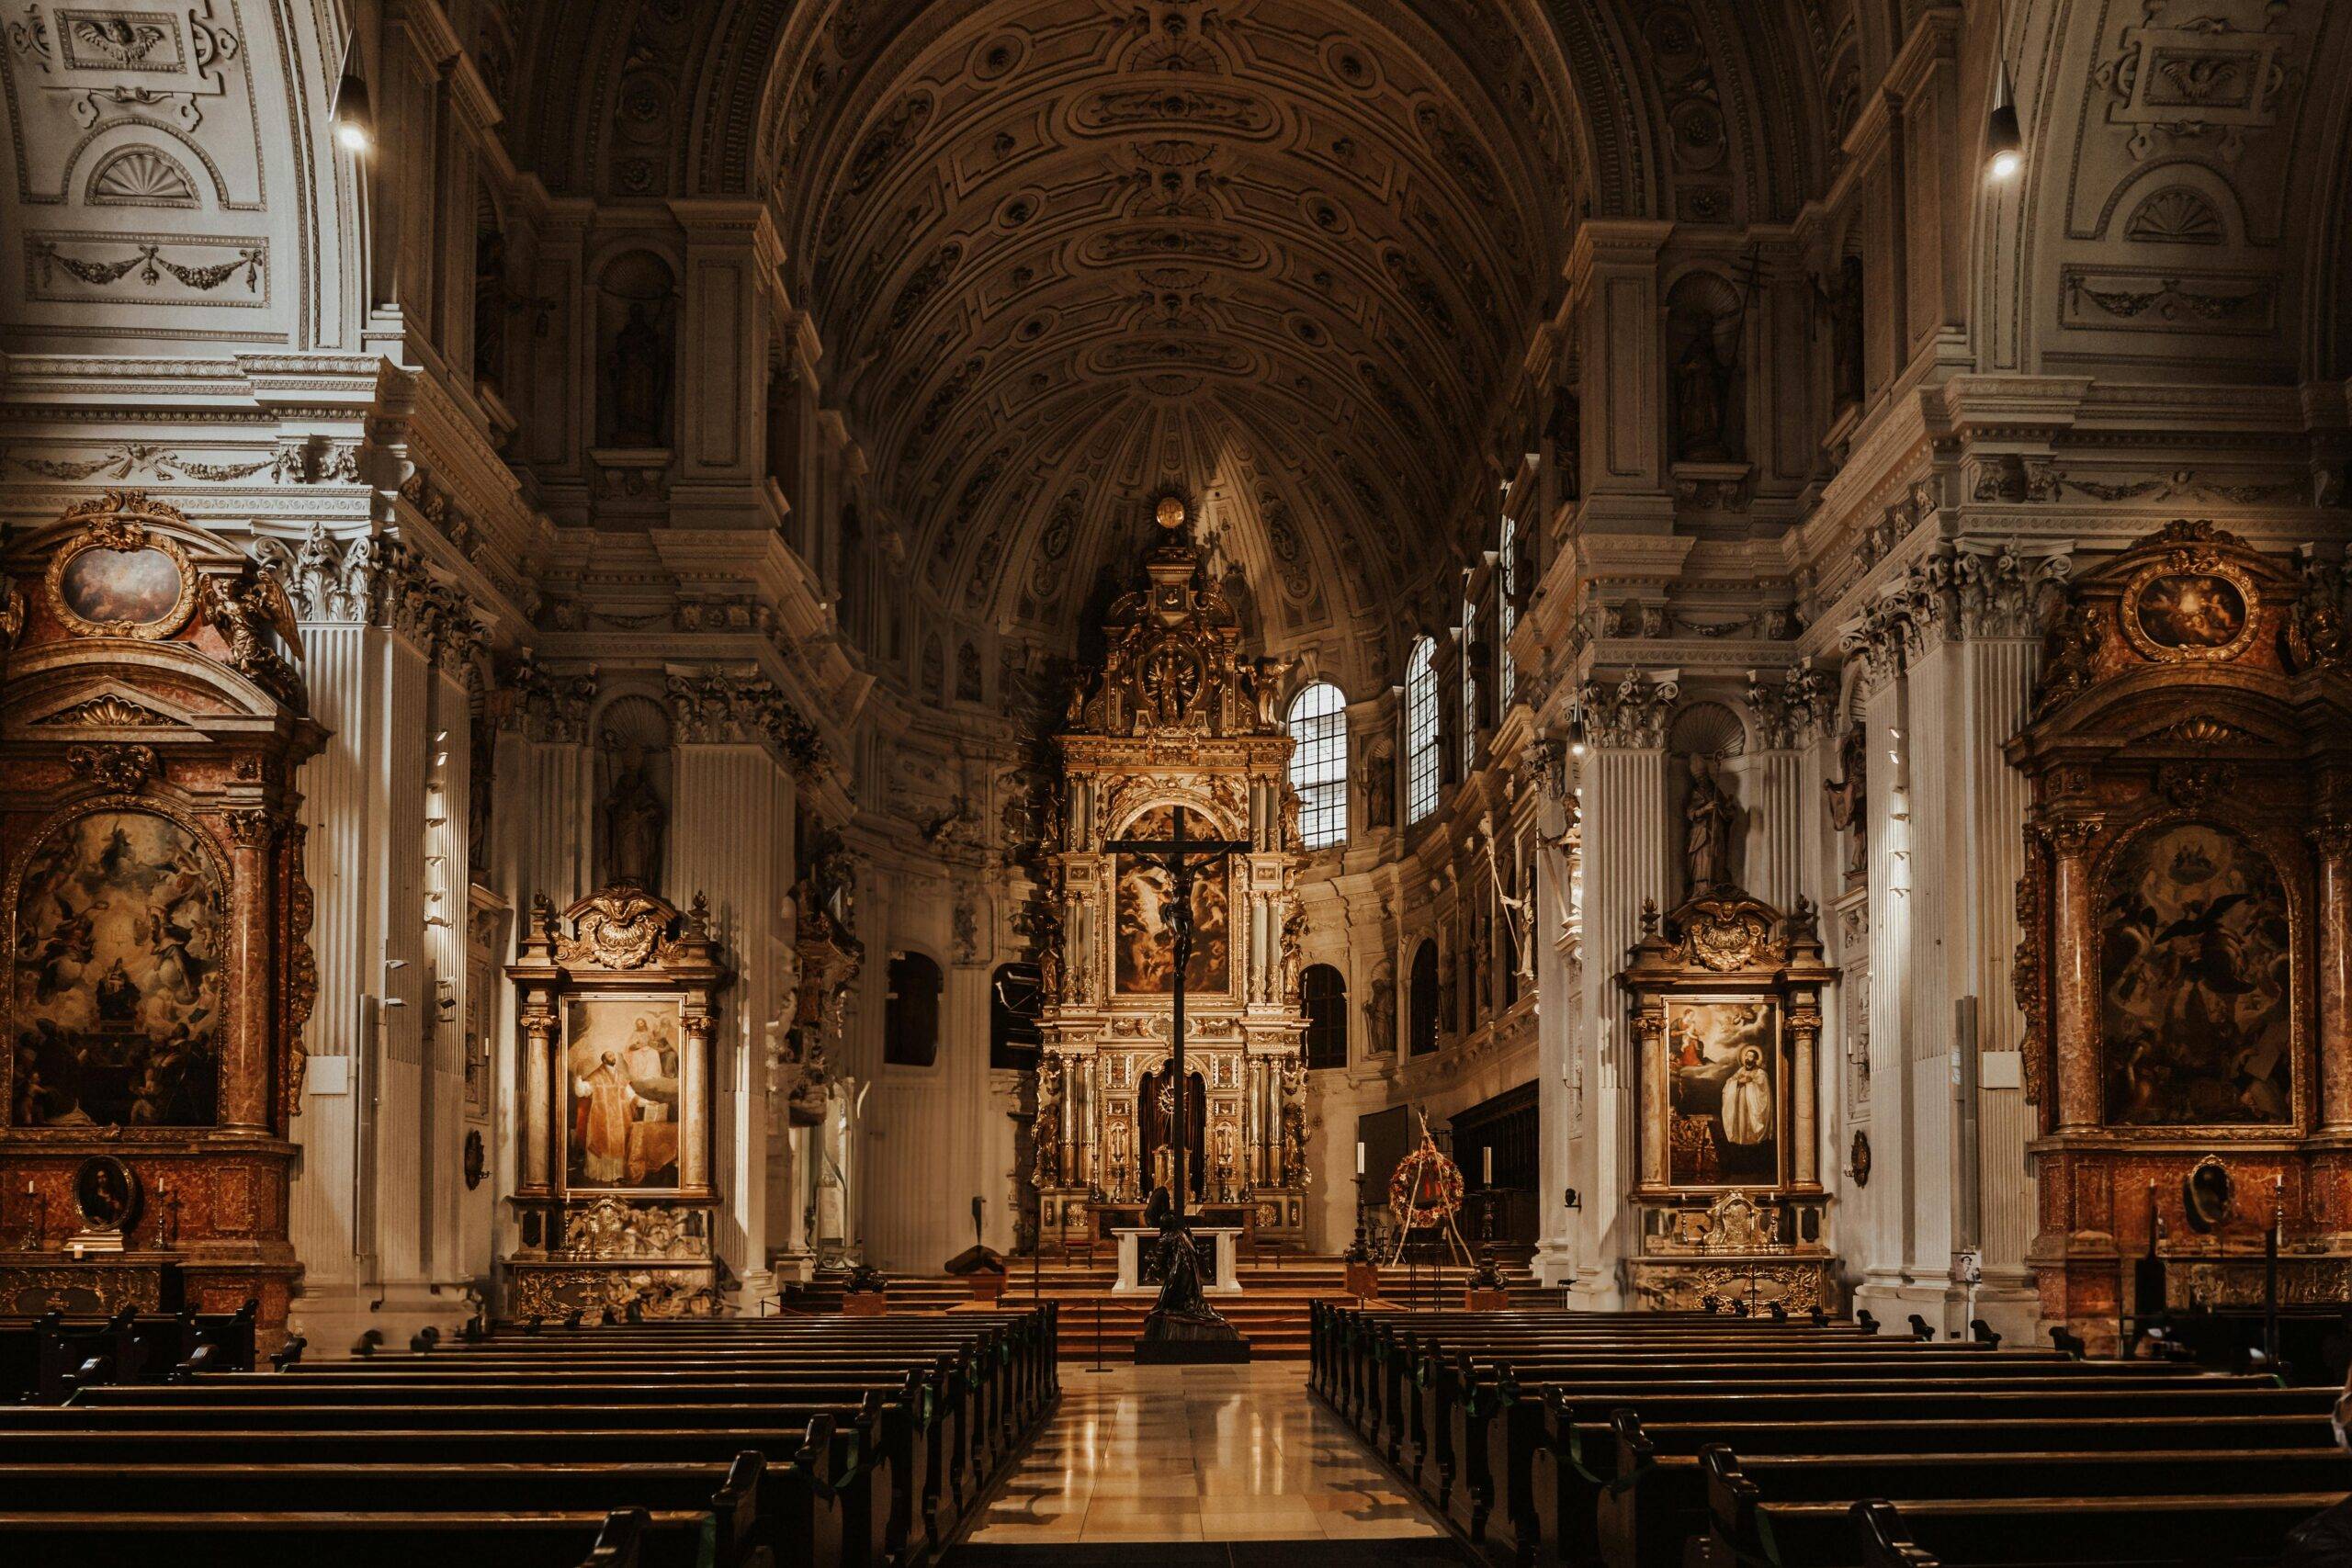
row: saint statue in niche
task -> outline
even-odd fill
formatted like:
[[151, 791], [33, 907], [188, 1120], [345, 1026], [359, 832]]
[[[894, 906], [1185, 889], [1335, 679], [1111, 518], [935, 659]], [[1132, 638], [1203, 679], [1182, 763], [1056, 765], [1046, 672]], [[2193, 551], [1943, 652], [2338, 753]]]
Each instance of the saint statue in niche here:
[[1693, 755], [1690, 761], [1690, 784], [1685, 806], [1685, 854], [1690, 893], [1694, 896], [1708, 888], [1730, 883], [1730, 833], [1738, 810], [1717, 781], [1711, 764], [1704, 756]]
[[643, 759], [617, 771], [605, 807], [607, 840], [609, 881], [630, 882], [650, 888], [659, 886], [667, 810], [648, 776]]
[[654, 301], [632, 300], [606, 357], [611, 414], [606, 438], [613, 446], [658, 448], [669, 446], [672, 358], [668, 331], [657, 318]]
[[1674, 367], [1677, 420], [1677, 457], [1691, 461], [1720, 461], [1728, 457], [1725, 443], [1725, 400], [1729, 376], [1716, 351], [1712, 324], [1695, 333]]

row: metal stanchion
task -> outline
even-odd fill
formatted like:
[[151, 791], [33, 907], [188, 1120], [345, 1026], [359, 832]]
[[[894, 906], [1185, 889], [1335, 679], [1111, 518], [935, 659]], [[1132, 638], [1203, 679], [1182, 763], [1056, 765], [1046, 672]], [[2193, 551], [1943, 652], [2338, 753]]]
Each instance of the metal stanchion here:
[[1109, 1369], [1102, 1364], [1102, 1346], [1103, 1340], [1102, 1319], [1102, 1302], [1099, 1293], [1094, 1299], [1094, 1351], [1093, 1365], [1087, 1370], [1090, 1374], [1105, 1373]]

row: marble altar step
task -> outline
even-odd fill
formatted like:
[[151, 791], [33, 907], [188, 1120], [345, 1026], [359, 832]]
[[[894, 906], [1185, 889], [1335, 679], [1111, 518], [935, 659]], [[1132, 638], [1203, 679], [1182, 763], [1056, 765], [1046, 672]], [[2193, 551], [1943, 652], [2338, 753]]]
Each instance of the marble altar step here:
[[[1061, 1355], [1070, 1359], [1091, 1359], [1099, 1341], [1104, 1360], [1125, 1362], [1154, 1300], [1150, 1295], [1114, 1293], [1115, 1272], [1106, 1247], [1098, 1260], [1056, 1256], [1012, 1258], [1001, 1303], [1011, 1308], [1043, 1300], [1058, 1304]], [[1213, 1297], [1213, 1303], [1250, 1342], [1253, 1357], [1273, 1359], [1304, 1358], [1307, 1352], [1311, 1302], [1351, 1301], [1341, 1258], [1285, 1254], [1239, 1265], [1240, 1294]], [[1460, 1308], [1469, 1270], [1458, 1265], [1409, 1270], [1400, 1266], [1382, 1270], [1380, 1300], [1396, 1307]], [[960, 1278], [893, 1275], [887, 1283], [888, 1310], [893, 1314], [948, 1311], [970, 1302], [969, 1285]], [[1498, 1261], [1513, 1308], [1558, 1306], [1558, 1292], [1537, 1285], [1520, 1259], [1506, 1257]], [[788, 1311], [839, 1313], [844, 1274], [821, 1274], [786, 1298]]]

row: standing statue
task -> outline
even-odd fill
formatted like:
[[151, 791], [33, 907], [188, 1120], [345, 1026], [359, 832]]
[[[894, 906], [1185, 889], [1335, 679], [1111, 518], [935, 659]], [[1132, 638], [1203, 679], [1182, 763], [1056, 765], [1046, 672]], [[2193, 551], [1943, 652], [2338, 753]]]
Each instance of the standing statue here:
[[1034, 1184], [1041, 1190], [1059, 1184], [1062, 1173], [1060, 1169], [1061, 1089], [1060, 1056], [1048, 1053], [1042, 1058], [1037, 1079], [1036, 1112], [1034, 1123], [1035, 1159]]
[[1280, 998], [1288, 1005], [1296, 1006], [1299, 1000], [1303, 963], [1303, 942], [1306, 926], [1306, 917], [1303, 906], [1294, 901], [1283, 923], [1280, 940]]
[[1363, 795], [1366, 826], [1370, 829], [1385, 829], [1394, 826], [1396, 784], [1394, 756], [1384, 749], [1374, 749], [1367, 754], [1360, 776], [1360, 785]]
[[1396, 983], [1390, 969], [1384, 964], [1368, 988], [1365, 1009], [1366, 1024], [1370, 1034], [1369, 1050], [1375, 1053], [1393, 1053], [1396, 1049]]
[[1816, 288], [1826, 313], [1830, 335], [1833, 409], [1861, 401], [1864, 390], [1864, 312], [1862, 265], [1860, 256], [1844, 257], [1834, 284], [1816, 281]]
[[1848, 835], [1845, 870], [1848, 875], [1860, 875], [1865, 872], [1867, 850], [1866, 825], [1866, 777], [1868, 750], [1866, 728], [1856, 722], [1841, 739], [1838, 751], [1843, 778], [1824, 783], [1833, 827]]
[[1304, 1186], [1306, 1173], [1306, 1124], [1305, 1094], [1307, 1074], [1303, 1059], [1295, 1055], [1283, 1060], [1281, 1069], [1283, 1097], [1280, 1116], [1282, 1184], [1291, 1187]]
[[1713, 461], [1725, 459], [1727, 371], [1716, 354], [1713, 323], [1703, 324], [1675, 363], [1674, 375], [1677, 418], [1677, 458], [1691, 461]]
[[667, 811], [649, 779], [643, 761], [617, 771], [605, 805], [608, 879], [615, 882], [631, 882], [649, 888], [659, 887]]
[[1737, 809], [1714, 775], [1706, 758], [1694, 754], [1690, 760], [1690, 785], [1685, 807], [1685, 858], [1690, 896], [1730, 882], [1730, 834]]
[[672, 369], [668, 335], [655, 319], [651, 303], [643, 299], [633, 301], [606, 356], [612, 413], [608, 440], [619, 447], [658, 448], [669, 446]]

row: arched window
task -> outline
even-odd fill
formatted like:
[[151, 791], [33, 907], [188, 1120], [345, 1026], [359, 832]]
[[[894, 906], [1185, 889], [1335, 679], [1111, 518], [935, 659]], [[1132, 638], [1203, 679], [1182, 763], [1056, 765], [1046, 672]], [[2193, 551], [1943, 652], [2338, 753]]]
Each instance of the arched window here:
[[1427, 637], [1417, 641], [1410, 657], [1406, 678], [1407, 822], [1414, 823], [1429, 816], [1436, 807], [1439, 790], [1440, 764], [1437, 679], [1434, 665], [1434, 643]]
[[1301, 975], [1300, 990], [1307, 1024], [1305, 1039], [1306, 1065], [1310, 1069], [1344, 1067], [1347, 1064], [1347, 1014], [1345, 979], [1338, 968], [1319, 964], [1307, 966]]
[[1042, 1040], [1036, 1022], [1042, 1001], [1041, 978], [1037, 964], [1018, 960], [1000, 965], [992, 972], [989, 1006], [990, 1068], [1023, 1070], [1036, 1066]]
[[943, 974], [936, 963], [920, 952], [896, 953], [888, 961], [884, 1033], [884, 1061], [888, 1065], [919, 1067], [932, 1067], [937, 1059]]
[[1461, 723], [1461, 776], [1466, 780], [1475, 768], [1477, 744], [1477, 690], [1474, 653], [1477, 634], [1477, 619], [1475, 601], [1465, 595], [1463, 606], [1460, 638], [1462, 716]]
[[1305, 688], [1295, 697], [1288, 711], [1287, 727], [1294, 744], [1289, 778], [1301, 801], [1301, 834], [1306, 849], [1314, 850], [1342, 842], [1347, 835], [1348, 735], [1344, 696], [1334, 683], [1320, 681]]
[[1409, 971], [1409, 989], [1408, 1055], [1417, 1055], [1433, 1053], [1438, 1045], [1440, 994], [1436, 942], [1425, 938], [1416, 950]]
[[1516, 629], [1517, 607], [1516, 523], [1507, 513], [1501, 519], [1498, 539], [1498, 656], [1499, 708], [1507, 709], [1515, 697], [1515, 667], [1509, 646]]

